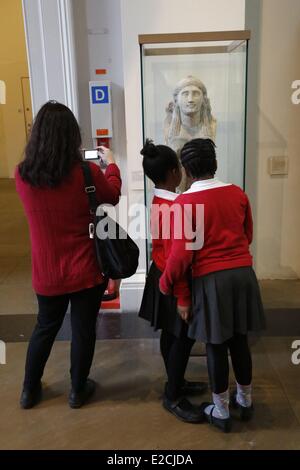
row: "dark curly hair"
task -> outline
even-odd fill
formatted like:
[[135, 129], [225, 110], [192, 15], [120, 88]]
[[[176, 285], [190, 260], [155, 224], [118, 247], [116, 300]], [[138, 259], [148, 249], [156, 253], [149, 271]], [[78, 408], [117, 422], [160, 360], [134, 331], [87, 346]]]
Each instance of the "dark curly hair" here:
[[145, 144], [143, 148], [140, 152], [143, 157], [143, 168], [146, 176], [152, 180], [154, 184], [164, 183], [166, 181], [169, 171], [175, 169], [179, 168], [179, 162], [176, 153], [169, 147], [165, 145], [155, 145], [151, 139], [147, 139]]
[[19, 165], [19, 172], [22, 179], [35, 187], [57, 187], [68, 175], [75, 162], [81, 161], [82, 157], [80, 149], [81, 145], [81, 139], [80, 128], [74, 115], [70, 109], [64, 105], [55, 101], [49, 101], [41, 107], [35, 119], [27, 146], [26, 145], [24, 159]]
[[197, 138], [199, 139], [194, 139], [186, 143], [181, 150], [180, 157], [182, 165], [186, 171], [191, 177], [195, 178], [199, 178], [209, 176], [214, 176], [217, 169], [217, 165], [215, 147], [215, 143], [211, 139], [207, 139]]

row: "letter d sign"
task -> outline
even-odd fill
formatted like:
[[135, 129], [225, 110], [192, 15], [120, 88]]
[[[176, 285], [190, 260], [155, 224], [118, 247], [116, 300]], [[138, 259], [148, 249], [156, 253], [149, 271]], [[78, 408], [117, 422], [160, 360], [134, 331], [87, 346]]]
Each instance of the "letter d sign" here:
[[105, 104], [109, 103], [109, 97], [108, 86], [92, 86], [91, 90], [92, 100], [92, 104]]

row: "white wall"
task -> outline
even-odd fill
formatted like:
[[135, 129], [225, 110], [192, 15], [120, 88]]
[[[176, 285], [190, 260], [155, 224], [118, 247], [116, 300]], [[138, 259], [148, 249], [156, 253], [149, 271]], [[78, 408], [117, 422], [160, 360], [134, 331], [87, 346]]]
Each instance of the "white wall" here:
[[[125, 195], [127, 190], [126, 171], [126, 140], [124, 94], [123, 66], [121, 20], [120, 0], [72, 0], [73, 9], [75, 50], [77, 66], [77, 75], [79, 95], [79, 120], [83, 136], [83, 145], [90, 148], [93, 144], [91, 134], [91, 126], [88, 82], [94, 80], [110, 80], [112, 84], [113, 133], [112, 146], [117, 162], [120, 167], [122, 174], [124, 174], [122, 191]], [[99, 76], [95, 74], [96, 69], [106, 69], [108, 74]]]
[[[255, 217], [255, 255], [257, 275], [263, 279], [298, 278], [300, 274], [300, 245], [299, 241], [300, 221], [299, 201], [300, 159], [299, 151], [300, 107], [292, 104], [291, 99], [292, 90], [291, 85], [293, 81], [300, 78], [299, 45], [300, 17], [300, 2], [296, 0], [285, 2], [278, 0], [260, 0], [259, 2], [248, 0], [246, 13], [247, 25], [253, 29], [253, 38], [251, 42], [250, 71], [249, 82], [250, 86], [248, 126], [248, 183], [249, 193], [253, 202]], [[272, 156], [289, 156], [289, 176], [271, 177], [268, 173], [268, 159]]]

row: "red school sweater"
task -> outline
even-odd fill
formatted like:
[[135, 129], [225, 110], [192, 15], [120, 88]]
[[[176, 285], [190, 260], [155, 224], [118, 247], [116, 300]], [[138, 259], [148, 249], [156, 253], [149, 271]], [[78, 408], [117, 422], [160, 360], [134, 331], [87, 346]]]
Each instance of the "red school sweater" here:
[[[36, 293], [47, 296], [54, 296], [78, 291], [92, 287], [103, 282], [103, 277], [100, 272], [96, 259], [94, 241], [89, 238], [89, 223], [93, 221], [89, 211], [88, 197], [86, 193], [82, 169], [80, 163], [76, 163], [68, 176], [57, 188], [36, 188], [22, 180], [17, 166], [15, 173], [16, 188], [23, 204], [29, 225], [31, 244], [32, 272], [32, 284]], [[90, 162], [98, 202], [116, 205], [119, 201], [121, 186], [120, 169], [114, 164], [108, 166], [104, 175], [99, 166]]]
[[[165, 190], [155, 188], [151, 209], [151, 224], [152, 246], [152, 258], [155, 264], [160, 271], [163, 272], [166, 266], [166, 262], [170, 253], [172, 244], [172, 229], [170, 224], [172, 223], [172, 207], [173, 203], [178, 196], [178, 194]], [[183, 306], [191, 305], [191, 296], [187, 278], [185, 275], [183, 279], [179, 279], [174, 285], [173, 294], [177, 297], [178, 305]]]
[[[253, 234], [253, 226], [251, 208], [247, 195], [236, 185], [222, 183], [215, 178], [208, 180], [198, 181], [192, 184], [191, 188], [177, 198], [175, 203], [181, 206], [181, 217], [178, 223], [178, 218], [173, 222], [181, 224], [182, 236], [177, 238], [173, 236], [172, 248], [163, 274], [160, 280], [161, 291], [167, 294], [171, 293], [176, 282], [184, 277], [191, 265], [193, 279], [217, 271], [248, 266], [252, 266], [252, 257], [249, 250]], [[195, 250], [188, 249], [187, 244], [192, 240], [184, 226], [186, 221], [190, 221], [194, 230], [203, 228], [204, 240], [202, 248]], [[196, 220], [197, 210], [197, 205], [203, 205], [204, 211], [204, 220]]]

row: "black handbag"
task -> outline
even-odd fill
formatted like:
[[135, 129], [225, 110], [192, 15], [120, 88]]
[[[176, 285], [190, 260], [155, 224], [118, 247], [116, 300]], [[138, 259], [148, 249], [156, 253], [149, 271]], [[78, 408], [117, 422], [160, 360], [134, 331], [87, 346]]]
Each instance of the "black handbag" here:
[[[139, 248], [123, 228], [103, 211], [100, 214], [96, 212], [99, 205], [96, 196], [96, 192], [90, 167], [88, 162], [82, 162], [82, 166], [85, 184], [85, 191], [88, 196], [90, 212], [94, 220], [89, 225], [89, 236], [95, 240], [95, 245], [97, 260], [101, 271], [104, 277], [115, 280], [127, 278], [133, 275], [136, 271], [138, 267], [139, 255]], [[105, 236], [97, 237], [97, 225], [101, 223], [101, 234]]]

